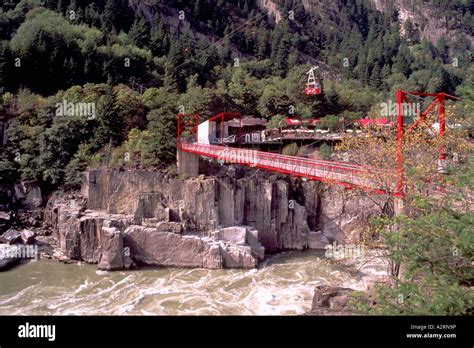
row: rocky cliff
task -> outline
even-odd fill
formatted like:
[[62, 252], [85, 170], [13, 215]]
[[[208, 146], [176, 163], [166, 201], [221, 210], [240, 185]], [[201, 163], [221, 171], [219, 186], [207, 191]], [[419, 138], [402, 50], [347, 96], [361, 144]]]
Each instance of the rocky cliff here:
[[54, 235], [65, 258], [100, 264], [101, 269], [120, 269], [133, 264], [217, 268], [254, 268], [265, 253], [285, 250], [321, 249], [334, 241], [341, 243], [357, 242], [369, 219], [381, 213], [386, 202], [379, 197], [360, 196], [315, 182], [256, 172], [244, 174], [238, 168], [231, 166], [222, 168], [218, 174], [208, 177], [202, 175], [198, 178], [184, 179], [166, 175], [158, 171], [136, 170], [125, 171], [110, 169], [92, 170], [84, 175], [84, 181], [80, 196], [67, 199], [54, 197], [48, 202], [47, 219], [54, 230]]

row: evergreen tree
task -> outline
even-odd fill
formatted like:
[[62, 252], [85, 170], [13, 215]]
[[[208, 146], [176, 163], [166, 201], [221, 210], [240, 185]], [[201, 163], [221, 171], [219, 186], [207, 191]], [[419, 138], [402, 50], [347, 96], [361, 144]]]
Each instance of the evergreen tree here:
[[153, 24], [150, 35], [150, 49], [155, 56], [160, 56], [164, 55], [168, 52], [169, 46], [168, 39], [161, 19], [156, 14], [153, 21]]
[[420, 39], [420, 35], [419, 30], [415, 27], [410, 19], [407, 19], [403, 26], [405, 34], [410, 43], [414, 44], [419, 43]]
[[124, 121], [119, 118], [120, 113], [116, 109], [116, 98], [114, 90], [112, 86], [108, 84], [106, 92], [98, 108], [98, 114], [97, 118], [98, 122], [98, 126], [94, 134], [94, 138], [91, 142], [94, 149], [97, 150], [108, 143], [116, 145], [122, 142], [121, 135]]
[[221, 49], [219, 52], [219, 56], [220, 64], [225, 66], [226, 65], [228, 64], [231, 54], [230, 47], [230, 41], [228, 37], [225, 37], [222, 48]]
[[267, 56], [268, 48], [268, 34], [266, 29], [262, 26], [260, 26], [258, 31], [257, 42], [256, 52], [255, 52], [258, 59], [263, 59]]
[[149, 29], [147, 24], [142, 14], [136, 16], [133, 24], [128, 34], [129, 37], [134, 44], [139, 47], [143, 47], [146, 46], [149, 40]]
[[392, 69], [393, 69], [394, 72], [400, 73], [407, 77], [410, 75], [411, 71], [411, 67], [412, 59], [411, 54], [406, 44], [402, 43], [395, 59], [395, 61]]
[[375, 88], [378, 89], [380, 88], [382, 84], [381, 77], [381, 70], [378, 64], [375, 64], [372, 70], [370, 80], [370, 85]]
[[96, 7], [95, 3], [92, 3], [87, 6], [86, 7], [84, 13], [84, 22], [92, 26], [99, 27], [100, 27], [101, 23], [101, 16], [98, 11]]
[[436, 48], [438, 55], [441, 59], [443, 63], [446, 63], [448, 59], [449, 55], [449, 48], [444, 37], [443, 36], [438, 39], [436, 44]]

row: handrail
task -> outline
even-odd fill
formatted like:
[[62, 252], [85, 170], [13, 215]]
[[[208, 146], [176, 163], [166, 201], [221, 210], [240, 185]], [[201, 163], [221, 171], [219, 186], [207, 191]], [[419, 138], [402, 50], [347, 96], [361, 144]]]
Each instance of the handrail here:
[[[218, 158], [222, 158], [226, 156], [235, 156], [235, 158], [231, 158], [231, 162], [251, 165], [290, 174], [322, 179], [328, 181], [336, 181], [345, 185], [350, 184], [382, 191], [372, 179], [368, 178], [364, 178], [364, 173], [369, 174], [378, 174], [369, 171], [364, 167], [356, 165], [320, 160], [316, 160], [304, 159], [293, 156], [268, 153], [260, 151], [214, 145], [207, 145], [195, 143], [186, 143], [181, 145], [182, 150], [195, 153], [204, 156]], [[247, 159], [244, 155], [248, 155]]]
[[[300, 163], [309, 164], [327, 165], [339, 167], [349, 170], [370, 172], [375, 173], [385, 173], [386, 171], [374, 168], [367, 166], [363, 166], [341, 162], [324, 160], [316, 159], [309, 159], [293, 156], [288, 155], [267, 153], [260, 151], [256, 150], [252, 150], [237, 148], [224, 147], [217, 145], [206, 145], [194, 143], [190, 144], [189, 143], [185, 145], [197, 146], [210, 149], [217, 151], [226, 151], [224, 150], [243, 152], [254, 154], [258, 154], [260, 156], [272, 157], [276, 159], [280, 159], [284, 158], [292, 161], [296, 161]], [[371, 171], [367, 169], [374, 169]]]

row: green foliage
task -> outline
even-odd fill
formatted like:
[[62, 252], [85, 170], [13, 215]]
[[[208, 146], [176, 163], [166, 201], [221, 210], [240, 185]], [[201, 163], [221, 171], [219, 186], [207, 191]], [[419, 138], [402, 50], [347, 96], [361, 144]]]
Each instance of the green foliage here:
[[454, 182], [457, 187], [466, 188], [469, 190], [474, 191], [474, 157], [468, 158], [466, 163], [462, 164], [456, 171], [455, 174], [451, 178]]
[[322, 129], [329, 129], [329, 131], [334, 132], [340, 129], [341, 125], [341, 123], [339, 117], [334, 115], [328, 115], [328, 116], [321, 118], [319, 123], [317, 124], [317, 128]]
[[[378, 218], [374, 222], [377, 232], [382, 234], [383, 240], [391, 266], [391, 284], [377, 286], [370, 305], [363, 300], [355, 302], [361, 311], [373, 314], [392, 315], [472, 315], [474, 306], [472, 287], [474, 280], [474, 270], [471, 263], [474, 258], [474, 235], [471, 230], [474, 223], [474, 212], [472, 208], [472, 199], [468, 198], [474, 187], [474, 162], [469, 142], [455, 136], [448, 141], [459, 143], [460, 158], [459, 163], [453, 163], [449, 175], [445, 175], [443, 181], [447, 194], [440, 197], [432, 193], [426, 194], [422, 188], [417, 194], [417, 186], [426, 187], [426, 182], [419, 183], [415, 181], [413, 186], [403, 199], [403, 213], [395, 216]], [[418, 169], [411, 167], [411, 175], [407, 172], [406, 177], [412, 180]], [[375, 150], [380, 149], [368, 149], [368, 152]], [[417, 160], [422, 160], [419, 155]]]
[[474, 298], [469, 287], [474, 280], [474, 274], [471, 263], [474, 256], [474, 237], [472, 233], [472, 227], [474, 223], [474, 213], [453, 208], [448, 204], [441, 208], [433, 206], [428, 200], [421, 198], [415, 198], [411, 205], [412, 209], [410, 216], [398, 216], [395, 222], [395, 228], [387, 228], [384, 233], [385, 242], [390, 251], [390, 258], [395, 262], [403, 266], [403, 272], [396, 280], [395, 287], [379, 287], [376, 296], [377, 305], [372, 308], [364, 308], [375, 314], [395, 315], [461, 315], [472, 314], [474, 303]]
[[319, 157], [324, 160], [328, 160], [331, 159], [332, 152], [332, 147], [328, 145], [325, 143], [324, 143], [320, 145], [318, 149]]
[[82, 182], [83, 176], [82, 177], [83, 172], [87, 170], [88, 166], [91, 162], [91, 153], [90, 149], [87, 145], [81, 144], [78, 149], [74, 156], [67, 165], [65, 169], [65, 187], [69, 189], [79, 189]]
[[234, 100], [241, 109], [251, 110], [255, 110], [257, 106], [258, 97], [260, 93], [261, 88], [263, 88], [263, 83], [251, 75], [243, 69], [234, 69], [234, 73], [232, 74], [232, 78], [229, 84], [229, 93], [230, 97]]
[[14, 182], [18, 177], [17, 170], [17, 168], [14, 161], [8, 157], [6, 153], [2, 152], [0, 155], [0, 182], [6, 183], [10, 182]]
[[151, 165], [157, 165], [160, 163], [168, 163], [174, 159], [176, 155], [176, 125], [177, 105], [179, 105], [177, 101], [178, 96], [168, 89], [164, 88], [156, 89], [151, 89], [144, 93], [143, 98], [145, 104], [151, 111], [147, 114], [148, 124], [148, 128], [150, 135], [144, 146], [144, 152], [142, 156], [144, 163]]
[[285, 121], [286, 117], [287, 116], [281, 115], [274, 115], [269, 121], [267, 125], [267, 128], [276, 128], [281, 127], [286, 125]]
[[[332, 16], [317, 16], [297, 2], [289, 1], [277, 5], [282, 12], [294, 11], [295, 21], [289, 21], [285, 15], [277, 25], [258, 9], [254, 2], [233, 0], [182, 1], [180, 5], [161, 1], [135, 5], [126, 0], [90, 1], [23, 0], [0, 5], [0, 90], [3, 94], [0, 119], [8, 124], [8, 143], [1, 148], [0, 171], [2, 178], [17, 176], [51, 185], [65, 184], [77, 188], [77, 174], [87, 165], [112, 163], [124, 165], [163, 166], [173, 161], [175, 155], [176, 115], [182, 105], [186, 113], [199, 113], [202, 119], [223, 111], [236, 111], [270, 119], [270, 126], [277, 126], [285, 117], [322, 118], [320, 127], [336, 131], [368, 113], [393, 94], [397, 88], [458, 93], [464, 99], [456, 106], [466, 119], [473, 119], [471, 45], [462, 35], [432, 43], [418, 37], [419, 24], [407, 22], [408, 39], [401, 38], [395, 11], [389, 7], [384, 13], [377, 11], [368, 0], [352, 2], [337, 0], [321, 10], [338, 13], [337, 20]], [[443, 0], [434, 3], [452, 16], [445, 24], [449, 27], [459, 27], [467, 34], [472, 27], [472, 17], [465, 3], [457, 0], [453, 6]], [[56, 116], [57, 104], [65, 101], [75, 103], [95, 103], [97, 116], [93, 119]], [[320, 65], [324, 92], [321, 96], [305, 96], [306, 72], [315, 61]], [[179, 8], [186, 14], [186, 25], [171, 25], [168, 16]], [[130, 163], [123, 163], [123, 155], [128, 152], [134, 154]], [[129, 150], [136, 138], [141, 139], [139, 149]], [[458, 67], [453, 66], [450, 57], [458, 57]], [[239, 57], [239, 66], [234, 66], [235, 57]], [[341, 65], [347, 58], [348, 66]]]
[[283, 148], [282, 153], [282, 154], [286, 155], [295, 156], [298, 154], [299, 148], [296, 143], [290, 143]]
[[[133, 77], [141, 81], [148, 80], [152, 56], [150, 52], [129, 44], [123, 36], [117, 36], [104, 45], [104, 34], [97, 28], [71, 22], [59, 14], [41, 7], [36, 7], [27, 13], [26, 19], [12, 37], [10, 42], [11, 54], [19, 59], [15, 64], [21, 64], [13, 68], [11, 63], [4, 73], [6, 81], [10, 88], [14, 88], [20, 85], [26, 85], [34, 91], [49, 94], [68, 87], [76, 83], [84, 83], [84, 81], [96, 82], [109, 80], [116, 83], [129, 81]], [[137, 32], [132, 34], [132, 42], [148, 41]], [[63, 76], [64, 78], [51, 80], [50, 76]]]

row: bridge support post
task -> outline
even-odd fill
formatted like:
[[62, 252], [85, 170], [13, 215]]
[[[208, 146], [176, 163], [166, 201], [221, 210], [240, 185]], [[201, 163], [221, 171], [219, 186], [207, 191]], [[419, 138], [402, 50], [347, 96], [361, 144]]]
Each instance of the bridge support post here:
[[177, 163], [178, 173], [186, 175], [192, 177], [197, 177], [199, 174], [199, 156], [191, 153], [185, 152], [178, 148], [177, 151]]

